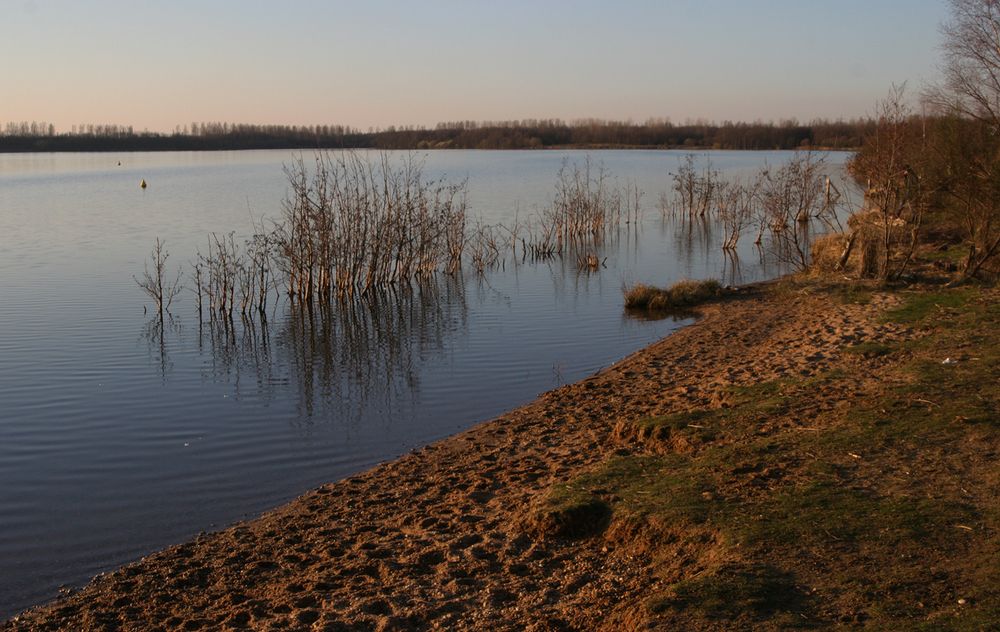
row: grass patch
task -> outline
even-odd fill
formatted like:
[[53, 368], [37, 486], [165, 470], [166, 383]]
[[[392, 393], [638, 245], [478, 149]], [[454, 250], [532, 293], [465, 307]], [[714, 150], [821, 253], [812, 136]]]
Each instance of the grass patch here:
[[715, 299], [722, 295], [722, 287], [718, 280], [710, 279], [701, 281], [682, 280], [665, 289], [643, 284], [639, 284], [626, 289], [624, 293], [625, 308], [633, 310], [670, 311], [686, 310]]
[[642, 418], [635, 421], [620, 422], [614, 432], [620, 440], [637, 439], [642, 442], [664, 445], [669, 442], [676, 451], [690, 451], [690, 447], [706, 444], [716, 440], [730, 428], [743, 426], [762, 421], [768, 417], [785, 411], [790, 400], [785, 391], [798, 383], [790, 380], [777, 380], [754, 385], [728, 388], [730, 404], [725, 407], [687, 411]]
[[957, 264], [963, 261], [967, 256], [969, 251], [968, 246], [961, 244], [952, 244], [937, 248], [925, 250], [919, 253], [920, 259], [925, 261], [934, 262], [940, 261], [953, 263]]
[[963, 305], [961, 309], [949, 307], [942, 311], [937, 307], [944, 305], [936, 293], [928, 300], [911, 300], [901, 308], [908, 314], [918, 311], [928, 315], [934, 313], [938, 332], [906, 346], [914, 355], [898, 368], [900, 382], [875, 401], [867, 401], [852, 410], [848, 417], [850, 431], [844, 431], [827, 441], [845, 440], [870, 449], [883, 449], [903, 442], [914, 444], [923, 442], [936, 443], [953, 439], [975, 430], [991, 432], [1000, 429], [1000, 386], [997, 381], [1000, 370], [1000, 345], [995, 332], [1000, 331], [1000, 304], [973, 300], [967, 290], [950, 296], [944, 304]]
[[771, 616], [780, 611], [800, 611], [806, 603], [806, 596], [796, 585], [792, 575], [769, 565], [730, 563], [717, 568], [713, 573], [677, 583], [662, 595], [652, 598], [646, 605], [652, 613], [661, 613], [671, 610], [693, 610], [710, 619], [737, 619], [746, 618], [759, 619]]
[[[694, 457], [675, 454], [615, 456], [597, 468], [551, 490], [547, 503], [555, 509], [569, 497], [582, 505], [595, 497], [605, 504], [613, 533], [648, 533], [654, 535], [644, 550], [673, 574], [679, 542], [711, 542], [715, 562], [646, 602], [648, 612], [678, 628], [729, 624], [733, 630], [764, 619], [770, 627], [857, 624], [882, 629], [987, 629], [1000, 619], [1000, 578], [993, 562], [1000, 554], [1000, 515], [991, 492], [1000, 476], [989, 448], [1000, 439], [1000, 302], [979, 288], [913, 293], [885, 319], [927, 327], [927, 335], [900, 344], [863, 343], [847, 349], [850, 354], [891, 359], [874, 368], [856, 363], [807, 379], [788, 378], [728, 389], [722, 407], [646, 418], [631, 423], [637, 433], [653, 438], [694, 437], [704, 442]], [[838, 397], [852, 405], [819, 407], [814, 402]], [[878, 370], [877, 380], [863, 380], [860, 371]]]
[[954, 525], [971, 520], [973, 516], [969, 507], [961, 504], [911, 496], [883, 496], [871, 490], [847, 487], [838, 481], [829, 480], [813, 482], [781, 491], [760, 506], [758, 515], [746, 521], [734, 514], [726, 526], [737, 541], [747, 544], [817, 545], [831, 542], [844, 546], [867, 543], [895, 547], [906, 541], [920, 541], [945, 533], [951, 535]]
[[884, 321], [905, 324], [917, 323], [928, 319], [931, 315], [939, 316], [943, 310], [963, 308], [975, 294], [974, 290], [967, 288], [931, 292], [912, 293], [908, 295], [902, 306], [886, 312]]
[[716, 438], [720, 416], [717, 411], [700, 410], [643, 418], [631, 424], [639, 439], [662, 442], [677, 437], [682, 437], [686, 440], [693, 439], [700, 443], [711, 441]]
[[[538, 513], [540, 523], [548, 523], [550, 514], [566, 514], [574, 508], [588, 505], [595, 498], [606, 498], [610, 500], [609, 509], [615, 512], [623, 510], [633, 518], [644, 518], [654, 514], [673, 524], [701, 524], [709, 517], [712, 485], [690, 467], [690, 459], [675, 455], [645, 456], [614, 457], [599, 467], [567, 483], [553, 486]], [[555, 529], [546, 532], [559, 535]]]

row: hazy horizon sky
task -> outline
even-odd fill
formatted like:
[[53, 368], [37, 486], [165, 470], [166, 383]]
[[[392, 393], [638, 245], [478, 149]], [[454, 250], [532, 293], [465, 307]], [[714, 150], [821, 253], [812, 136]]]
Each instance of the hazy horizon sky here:
[[948, 17], [945, 0], [679, 0], [607, 2], [556, 0], [490, 2], [475, 0], [279, 2], [220, 0], [215, 2], [95, 0], [91, 2], [2, 0], [4, 18], [0, 23], [0, 54], [5, 60], [0, 122], [33, 120], [53, 123], [60, 132], [82, 123], [111, 123], [164, 132], [194, 122], [301, 124], [342, 124], [360, 128], [394, 125], [433, 125], [441, 121], [539, 118], [672, 119], [744, 120], [850, 118], [869, 114], [894, 82], [917, 88], [935, 77], [940, 45], [939, 23]]

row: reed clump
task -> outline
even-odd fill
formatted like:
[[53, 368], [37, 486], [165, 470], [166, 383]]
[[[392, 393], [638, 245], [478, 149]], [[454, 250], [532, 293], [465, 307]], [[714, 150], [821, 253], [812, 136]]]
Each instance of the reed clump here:
[[661, 204], [664, 210], [672, 210], [690, 220], [696, 217], [704, 217], [711, 211], [718, 192], [717, 190], [720, 183], [720, 174], [713, 167], [709, 159], [700, 169], [694, 154], [688, 154], [681, 161], [676, 172], [670, 174], [672, 179], [672, 189], [674, 193], [674, 199], [665, 198], [661, 199]]
[[557, 176], [556, 193], [551, 204], [540, 213], [536, 223], [529, 227], [529, 235], [523, 243], [523, 253], [534, 260], [542, 260], [561, 255], [568, 251], [578, 251], [603, 242], [608, 233], [620, 229], [622, 225], [637, 226], [641, 218], [641, 201], [643, 193], [634, 181], [616, 186], [615, 179], [603, 165], [595, 165], [589, 156], [581, 163], [564, 161]]
[[841, 233], [832, 233], [818, 238], [812, 243], [811, 252], [811, 270], [822, 273], [831, 273], [843, 269], [842, 262], [842, 256], [848, 244], [848, 237]]
[[626, 308], [636, 310], [663, 311], [688, 309], [715, 299], [721, 296], [723, 289], [721, 283], [714, 279], [697, 281], [693, 280], [682, 280], [667, 288], [659, 288], [644, 284], [637, 284], [624, 290]]
[[285, 169], [292, 191], [283, 208], [283, 217], [275, 228], [276, 264], [283, 274], [288, 295], [295, 301], [311, 302], [315, 299], [346, 298], [369, 293], [375, 289], [406, 283], [418, 277], [427, 277], [438, 271], [458, 272], [466, 242], [466, 184], [424, 179], [421, 162], [410, 156], [396, 164], [384, 153], [374, 162], [354, 153], [317, 155], [311, 172], [301, 159]]
[[[206, 250], [198, 249], [186, 277], [189, 291], [196, 297], [199, 319], [226, 324], [238, 315], [244, 320], [265, 319], [269, 304], [279, 304], [283, 294], [291, 305], [324, 308], [426, 283], [436, 275], [460, 276], [466, 266], [477, 274], [504, 267], [507, 256], [537, 262], [556, 257], [575, 257], [580, 268], [595, 272], [605, 264], [595, 253], [612, 230], [640, 222], [642, 192], [633, 181], [619, 187], [604, 166], [594, 166], [589, 157], [582, 163], [563, 161], [552, 203], [525, 225], [516, 214], [512, 225], [468, 224], [467, 183], [424, 178], [423, 163], [411, 155], [397, 161], [385, 152], [374, 159], [356, 152], [319, 153], [309, 165], [302, 157], [285, 167], [289, 188], [278, 219], [254, 222], [252, 236], [239, 240], [235, 232], [208, 235]], [[158, 239], [145, 277], [136, 281], [155, 301], [159, 312], [165, 311], [181, 288], [179, 271], [176, 279], [166, 278], [166, 253]]]

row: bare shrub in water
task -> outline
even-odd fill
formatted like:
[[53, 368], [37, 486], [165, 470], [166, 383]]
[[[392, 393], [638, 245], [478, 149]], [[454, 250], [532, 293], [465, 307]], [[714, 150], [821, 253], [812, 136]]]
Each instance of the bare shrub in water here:
[[713, 168], [710, 160], [706, 160], [705, 164], [699, 172], [696, 155], [688, 153], [680, 163], [676, 172], [671, 173], [674, 196], [673, 200], [661, 200], [661, 207], [665, 210], [673, 210], [674, 214], [686, 219], [691, 219], [695, 217], [704, 217], [712, 208], [720, 181], [719, 172]]
[[169, 275], [167, 268], [167, 261], [170, 256], [164, 246], [164, 242], [157, 238], [150, 254], [150, 261], [144, 262], [144, 273], [141, 279], [132, 276], [138, 286], [153, 300], [160, 320], [162, 321], [165, 312], [169, 312], [170, 306], [181, 290], [180, 280], [182, 271], [178, 270], [176, 275]]
[[825, 161], [808, 152], [798, 153], [782, 167], [761, 169], [755, 176], [745, 179], [723, 180], [708, 160], [701, 166], [693, 154], [686, 155], [672, 177], [672, 196], [661, 197], [661, 206], [665, 212], [692, 226], [698, 221], [714, 220], [723, 226], [721, 248], [733, 252], [746, 229], [756, 226], [755, 244], [763, 249], [765, 233], [770, 236], [767, 245], [775, 259], [803, 270], [808, 265], [811, 237], [810, 225], [814, 219], [820, 219], [831, 231], [839, 228], [838, 206], [840, 194], [824, 174]]
[[486, 270], [498, 266], [503, 256], [503, 252], [506, 248], [506, 244], [501, 235], [499, 228], [491, 225], [478, 224], [470, 236], [466, 247], [469, 252], [470, 263], [477, 274], [484, 274]]
[[244, 264], [244, 257], [232, 232], [221, 236], [215, 233], [209, 235], [207, 254], [198, 253], [199, 265], [205, 271], [195, 273], [204, 275], [203, 291], [213, 316], [231, 318], [237, 297], [237, 288], [240, 280], [239, 273]]
[[607, 230], [619, 226], [624, 214], [631, 221], [632, 216], [637, 215], [640, 195], [637, 188], [633, 192], [629, 186], [619, 189], [613, 186], [611, 174], [602, 166], [594, 166], [589, 155], [582, 165], [565, 161], [558, 174], [555, 199], [547, 213], [555, 227], [560, 244], [572, 242], [579, 243], [587, 239], [600, 240]]
[[824, 160], [814, 158], [810, 152], [796, 154], [792, 159], [780, 168], [762, 170], [759, 176], [759, 196], [761, 208], [761, 217], [771, 234], [771, 250], [776, 259], [802, 270], [808, 266], [810, 242], [809, 221], [823, 213], [826, 206], [823, 194], [825, 178], [822, 172]]
[[239, 303], [241, 315], [247, 318], [255, 311], [265, 319], [268, 295], [273, 285], [272, 264], [274, 235], [266, 231], [259, 231], [246, 241], [242, 255], [238, 260], [237, 269], [237, 278], [239, 290]]
[[395, 165], [386, 153], [373, 162], [356, 153], [330, 154], [317, 155], [311, 173], [301, 159], [285, 169], [293, 191], [283, 204], [284, 215], [275, 232], [276, 262], [286, 281], [288, 294], [294, 299], [309, 303], [315, 299], [344, 298], [365, 294], [376, 288], [401, 283], [442, 270], [456, 272], [460, 269], [465, 243], [466, 205], [466, 185], [427, 180], [423, 177], [422, 164], [411, 156]]
[[641, 216], [641, 201], [643, 194], [637, 183], [630, 181], [617, 187], [610, 172], [601, 165], [595, 166], [589, 156], [581, 164], [564, 160], [557, 177], [555, 196], [551, 205], [544, 209], [528, 228], [528, 237], [522, 240], [523, 255], [538, 260], [564, 254], [566, 250], [584, 248], [601, 242], [610, 231], [617, 229], [623, 224], [637, 227]]
[[291, 190], [282, 205], [282, 217], [270, 227], [255, 223], [252, 237], [241, 243], [233, 233], [209, 235], [207, 250], [194, 258], [190, 275], [200, 320], [206, 305], [212, 319], [230, 320], [237, 311], [245, 320], [256, 314], [265, 320], [269, 294], [285, 291], [292, 302], [310, 306], [367, 295], [375, 290], [426, 279], [438, 272], [460, 274], [465, 260], [478, 274], [503, 265], [508, 250], [516, 256], [519, 240], [522, 259], [540, 260], [569, 252], [594, 271], [604, 263], [588, 252], [612, 229], [640, 221], [642, 192], [633, 181], [618, 189], [607, 170], [592, 165], [589, 156], [582, 165], [565, 161], [560, 169], [553, 203], [525, 226], [517, 215], [512, 226], [478, 224], [472, 232], [467, 232], [467, 184], [424, 179], [421, 162], [411, 156], [395, 162], [384, 152], [374, 161], [352, 152], [318, 154], [310, 166], [301, 158], [284, 168]]
[[729, 182], [720, 182], [716, 188], [716, 211], [718, 219], [723, 224], [724, 234], [722, 248], [727, 251], [735, 250], [738, 242], [743, 233], [753, 222], [755, 217], [759, 216], [759, 202], [760, 178], [745, 183], [741, 181]]

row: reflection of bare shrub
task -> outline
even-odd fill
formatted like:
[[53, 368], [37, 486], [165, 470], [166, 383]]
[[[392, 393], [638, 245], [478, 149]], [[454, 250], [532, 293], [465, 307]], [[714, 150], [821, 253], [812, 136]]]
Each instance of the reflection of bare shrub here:
[[237, 389], [250, 387], [260, 397], [270, 397], [279, 389], [289, 389], [298, 398], [301, 415], [307, 417], [322, 413], [324, 419], [350, 420], [375, 410], [384, 411], [388, 402], [402, 395], [413, 396], [419, 389], [420, 366], [443, 351], [445, 340], [466, 328], [467, 309], [460, 277], [447, 276], [420, 280], [403, 289], [376, 290], [354, 300], [336, 302], [333, 309], [292, 303], [284, 317], [265, 322], [244, 319], [231, 323], [225, 319], [212, 319], [197, 333], [212, 362], [205, 364], [208, 380], [230, 379]]
[[469, 259], [473, 268], [478, 274], [482, 274], [488, 269], [496, 267], [499, 263], [506, 245], [500, 235], [500, 229], [494, 226], [478, 224], [468, 239], [467, 247], [469, 254]]

